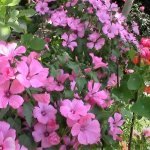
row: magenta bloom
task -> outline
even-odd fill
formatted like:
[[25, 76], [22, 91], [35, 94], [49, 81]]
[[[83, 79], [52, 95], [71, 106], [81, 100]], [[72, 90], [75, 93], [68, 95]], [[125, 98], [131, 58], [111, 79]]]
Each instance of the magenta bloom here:
[[72, 137], [73, 136], [77, 136], [78, 140], [79, 143], [85, 145], [91, 144], [95, 144], [99, 142], [100, 140], [101, 135], [100, 132], [101, 131], [99, 122], [98, 121], [98, 120], [93, 119], [87, 115], [87, 116], [82, 117], [78, 122], [74, 124], [71, 130]]
[[10, 129], [10, 125], [7, 123], [3, 121], [0, 121], [0, 149], [3, 150], [16, 150], [15, 140], [16, 138], [16, 133], [14, 129]]
[[101, 49], [102, 47], [105, 43], [105, 39], [104, 38], [100, 38], [100, 37], [99, 33], [95, 32], [91, 33], [93, 34], [90, 34], [88, 38], [89, 42], [87, 43], [87, 47], [91, 49], [94, 48], [97, 50]]
[[117, 77], [115, 73], [111, 74], [111, 75], [107, 83], [108, 88], [109, 87], [113, 87], [117, 85]]
[[77, 35], [73, 33], [69, 35], [66, 33], [65, 33], [60, 37], [64, 40], [62, 44], [64, 47], [69, 47], [71, 50], [72, 52], [76, 46], [77, 48], [77, 42], [75, 40], [77, 39]]
[[100, 57], [94, 56], [93, 52], [92, 54], [91, 52], [90, 55], [92, 58], [92, 62], [94, 65], [94, 69], [103, 68], [107, 68], [107, 65], [109, 64], [102, 62], [102, 58]]
[[83, 101], [81, 100], [73, 99], [72, 101], [67, 99], [62, 101], [62, 105], [60, 107], [60, 111], [63, 116], [67, 118], [72, 120], [76, 120], [80, 119], [81, 116], [86, 116], [88, 111], [89, 111], [90, 107], [89, 105], [84, 105]]
[[6, 82], [0, 85], [0, 108], [6, 108], [8, 104], [13, 108], [16, 109], [20, 107], [23, 103], [24, 102], [23, 98], [19, 95], [18, 94], [22, 93], [24, 91], [24, 87], [16, 80], [14, 80], [11, 84], [10, 81], [6, 81]]
[[35, 7], [37, 12], [42, 15], [46, 14], [49, 10], [48, 5], [48, 3], [39, 1], [36, 5], [36, 7]]
[[43, 68], [42, 66], [37, 60], [33, 59], [32, 60], [30, 64], [28, 64], [24, 61], [19, 62], [18, 66], [17, 64], [17, 69], [19, 73], [16, 78], [18, 79], [21, 84], [27, 88], [29, 88], [31, 86], [35, 88], [37, 88], [43, 86], [44, 86], [45, 82], [45, 81], [47, 78], [48, 73], [48, 69], [47, 68]]
[[59, 144], [60, 140], [60, 137], [58, 135], [51, 126], [47, 125], [42, 125], [44, 124], [37, 123], [34, 127], [34, 131], [32, 133], [33, 137], [36, 143], [37, 142], [41, 142], [41, 147], [44, 148], [48, 148], [54, 145], [55, 145]]
[[38, 106], [39, 107], [36, 106], [35, 108], [34, 106], [33, 115], [36, 119], [37, 118], [38, 121], [43, 124], [47, 124], [49, 120], [54, 119], [57, 117], [55, 116], [57, 112], [56, 108], [55, 110], [53, 106], [43, 103], [40, 103], [39, 101]]

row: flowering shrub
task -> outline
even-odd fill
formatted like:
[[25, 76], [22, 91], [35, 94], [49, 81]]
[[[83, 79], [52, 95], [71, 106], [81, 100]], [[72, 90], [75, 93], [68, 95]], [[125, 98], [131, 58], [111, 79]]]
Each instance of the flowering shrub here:
[[[36, 0], [29, 5], [30, 9], [34, 9], [37, 11], [32, 10], [32, 15], [25, 16], [29, 19], [33, 20], [38, 16], [42, 22], [38, 25], [40, 28], [34, 35], [29, 26], [16, 42], [6, 42], [2, 40], [6, 39], [11, 40], [11, 36], [17, 35], [18, 31], [10, 26], [10, 32], [6, 37], [2, 36], [0, 43], [0, 103], [1, 113], [0, 118], [6, 122], [1, 121], [0, 126], [8, 126], [8, 134], [0, 128], [1, 137], [0, 142], [0, 147], [8, 149], [35, 149], [39, 150], [46, 149], [57, 149], [61, 150], [74, 149], [93, 149], [101, 148], [110, 149], [120, 148], [122, 143], [128, 143], [129, 149], [136, 147], [132, 144], [133, 126], [137, 116], [145, 117], [149, 118], [150, 114], [149, 107], [150, 104], [147, 89], [149, 85], [145, 85], [149, 78], [148, 67], [149, 69], [149, 50], [150, 52], [149, 38], [143, 38], [139, 44], [135, 34], [138, 34], [138, 27], [134, 24], [133, 30], [129, 30], [126, 19], [121, 13], [120, 9], [117, 4], [109, 1], [101, 0], [76, 0], [62, 1], [58, 2], [54, 0]], [[9, 3], [0, 1], [3, 6], [11, 7], [15, 6], [18, 11], [17, 20], [22, 19], [18, 16], [20, 13], [16, 0]], [[128, 138], [124, 138], [124, 125], [127, 119], [131, 127]], [[149, 132], [144, 128], [143, 135], [149, 140]], [[10, 126], [16, 129], [16, 134], [14, 129], [10, 129]], [[28, 10], [24, 10], [26, 14]]]

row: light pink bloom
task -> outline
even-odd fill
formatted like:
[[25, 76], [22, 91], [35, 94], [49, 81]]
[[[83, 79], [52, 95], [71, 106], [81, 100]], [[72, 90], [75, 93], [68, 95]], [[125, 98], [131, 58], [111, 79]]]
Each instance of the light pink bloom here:
[[99, 33], [95, 32], [91, 33], [93, 34], [90, 34], [88, 38], [89, 42], [87, 43], [87, 47], [91, 49], [94, 48], [97, 50], [101, 49], [102, 47], [105, 43], [105, 39], [104, 38], [100, 38], [100, 37]]
[[19, 46], [17, 49], [17, 43], [7, 43], [4, 41], [0, 41], [0, 54], [6, 57], [11, 60], [14, 56], [20, 55], [26, 52], [26, 48], [23, 46]]
[[49, 94], [45, 92], [46, 93], [38, 94], [32, 94], [33, 98], [38, 102], [46, 103], [49, 104], [50, 102], [50, 95]]
[[108, 121], [109, 123], [110, 128], [109, 133], [113, 138], [113, 140], [119, 140], [120, 142], [121, 138], [118, 136], [121, 134], [123, 134], [123, 131], [119, 128], [123, 125], [124, 121], [122, 118], [122, 115], [118, 113], [115, 113], [114, 115], [114, 119], [113, 117], [109, 117]]
[[145, 8], [145, 6], [140, 6], [139, 9], [140, 11], [144, 12]]
[[72, 52], [76, 46], [77, 48], [77, 42], [75, 40], [77, 39], [77, 35], [73, 33], [68, 35], [67, 33], [64, 33], [61, 37], [64, 41], [63, 40], [62, 45], [65, 47], [69, 47], [71, 50]]
[[83, 101], [81, 100], [73, 99], [72, 101], [68, 99], [64, 100], [63, 100], [61, 105], [60, 107], [60, 111], [63, 116], [72, 120], [76, 120], [80, 119], [81, 116], [86, 116], [87, 112], [89, 111], [90, 107], [89, 105], [84, 105]]
[[48, 3], [39, 1], [36, 5], [36, 7], [35, 7], [37, 12], [42, 15], [46, 14], [47, 12], [48, 14], [49, 9], [48, 7]]
[[61, 69], [57, 71], [59, 71], [59, 73], [56, 78], [57, 80], [57, 84], [55, 88], [56, 91], [60, 91], [64, 90], [64, 83], [67, 79], [68, 77], [69, 79], [69, 74], [67, 73], [63, 73], [65, 72]]
[[10, 125], [7, 123], [3, 121], [0, 121], [0, 149], [5, 150], [16, 150], [15, 137], [16, 139], [16, 133], [14, 129], [10, 129]]
[[149, 142], [150, 140], [150, 127], [143, 129], [143, 131], [142, 132], [145, 137], [148, 138]]
[[78, 122], [74, 124], [71, 130], [71, 131], [72, 136], [77, 136], [78, 140], [79, 143], [85, 145], [91, 144], [95, 144], [99, 142], [100, 140], [101, 135], [100, 132], [101, 131], [99, 122], [97, 121], [99, 120], [91, 120], [93, 119], [88, 116], [85, 116], [81, 118]]
[[71, 0], [66, 3], [66, 7], [71, 7], [76, 5], [78, 1], [79, 0]]
[[49, 120], [54, 119], [57, 117], [55, 116], [57, 112], [56, 108], [55, 110], [53, 106], [43, 103], [40, 103], [39, 101], [38, 106], [39, 107], [36, 106], [35, 108], [34, 106], [33, 115], [36, 119], [37, 118], [38, 121], [43, 124], [47, 124]]
[[92, 54], [91, 52], [90, 55], [92, 58], [92, 62], [94, 65], [94, 69], [103, 68], [107, 68], [107, 65], [109, 64], [102, 62], [102, 58], [100, 57], [94, 56], [93, 52]]
[[28, 64], [24, 61], [19, 62], [17, 66], [17, 69], [19, 73], [16, 77], [22, 85], [23, 85], [27, 88], [29, 88], [31, 86], [35, 88], [37, 88], [43, 86], [44, 86], [45, 82], [45, 81], [47, 78], [48, 72], [48, 68], [43, 68], [42, 66], [37, 60], [33, 59], [32, 60], [30, 64]]
[[8, 104], [15, 109], [19, 108], [22, 104], [24, 102], [23, 98], [19, 95], [18, 94], [22, 93], [24, 91], [24, 87], [16, 80], [14, 80], [11, 84], [10, 81], [6, 81], [6, 82], [0, 85], [0, 108], [6, 108]]
[[37, 123], [34, 127], [34, 131], [32, 133], [33, 137], [36, 143], [37, 142], [41, 142], [41, 147], [44, 148], [48, 148], [54, 145], [55, 145], [59, 144], [60, 140], [60, 138], [56, 132], [55, 132], [53, 128], [50, 127], [52, 126], [46, 125], [42, 125], [44, 124]]
[[98, 10], [96, 13], [96, 14], [98, 17], [101, 23], [106, 23], [110, 22], [110, 16], [105, 10], [101, 11], [102, 10]]
[[107, 84], [108, 87], [115, 87], [117, 84], [117, 77], [115, 73], [112, 73], [114, 74], [110, 74], [112, 75], [110, 76], [108, 81]]
[[119, 30], [118, 26], [120, 25], [116, 24], [112, 23], [113, 24], [110, 23], [108, 23], [104, 25], [102, 29], [103, 33], [107, 35], [110, 39], [114, 38], [115, 36], [119, 34]]
[[49, 21], [48, 20], [49, 24], [51, 21], [53, 25], [56, 26], [61, 26], [65, 27], [67, 24], [67, 16], [65, 11], [63, 10], [59, 11], [55, 11], [53, 12], [51, 17]]
[[139, 35], [139, 27], [137, 23], [135, 22], [133, 22], [132, 25], [132, 29], [135, 34]]

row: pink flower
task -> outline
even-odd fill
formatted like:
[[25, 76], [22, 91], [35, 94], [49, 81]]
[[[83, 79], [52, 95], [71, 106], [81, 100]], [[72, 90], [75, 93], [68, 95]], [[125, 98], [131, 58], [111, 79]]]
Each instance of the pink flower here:
[[102, 62], [102, 58], [100, 57], [94, 56], [93, 52], [92, 54], [91, 52], [90, 55], [92, 58], [92, 62], [94, 65], [94, 69], [97, 69], [102, 67], [103, 68], [107, 68], [107, 65], [109, 64]]
[[105, 43], [105, 39], [104, 38], [100, 38], [100, 37], [99, 33], [95, 32], [91, 33], [93, 34], [90, 34], [88, 38], [89, 42], [87, 43], [87, 47], [91, 49], [94, 48], [97, 50], [101, 49], [102, 47]]
[[66, 7], [71, 7], [76, 5], [78, 1], [79, 0], [71, 0], [66, 3]]
[[0, 54], [6, 57], [11, 60], [12, 58], [18, 55], [20, 55], [26, 52], [26, 48], [23, 46], [19, 46], [17, 49], [17, 43], [7, 43], [4, 41], [0, 41]]
[[139, 27], [137, 23], [135, 22], [133, 22], [132, 25], [132, 29], [135, 34], [139, 35]]
[[19, 95], [18, 94], [22, 93], [24, 91], [24, 87], [16, 80], [14, 80], [11, 84], [10, 81], [6, 81], [6, 82], [0, 85], [0, 108], [6, 108], [9, 102], [9, 105], [15, 109], [19, 108], [23, 103], [24, 102], [23, 98]]
[[123, 134], [123, 131], [119, 128], [122, 126], [124, 122], [124, 120], [122, 120], [122, 115], [118, 113], [115, 113], [114, 115], [114, 119], [113, 117], [109, 117], [108, 121], [109, 123], [110, 128], [109, 133], [113, 138], [113, 140], [121, 140], [121, 138], [117, 135]]
[[107, 83], [107, 86], [110, 87], [115, 87], [117, 84], [117, 77], [115, 73], [111, 74], [111, 75]]
[[65, 27], [67, 24], [67, 16], [65, 11], [63, 10], [59, 11], [55, 11], [53, 12], [51, 17], [49, 21], [48, 20], [49, 24], [51, 21], [53, 25], [56, 26], [61, 26]]
[[14, 129], [10, 129], [10, 125], [7, 123], [3, 121], [0, 121], [0, 149], [5, 150], [16, 150], [15, 140], [16, 136], [16, 133]]
[[148, 138], [149, 142], [150, 140], [150, 127], [143, 129], [143, 131], [142, 132], [145, 137]]
[[59, 144], [60, 140], [60, 137], [58, 135], [51, 126], [47, 125], [42, 125], [44, 124], [37, 123], [34, 127], [34, 131], [32, 133], [33, 137], [36, 143], [37, 142], [41, 142], [41, 147], [44, 148], [48, 148], [54, 145], [55, 145]]
[[109, 93], [108, 92], [104, 90], [100, 90], [101, 85], [100, 83], [96, 83], [96, 81], [94, 84], [93, 80], [92, 80], [88, 82], [88, 92], [85, 97], [86, 102], [87, 100], [91, 105], [98, 104], [96, 105], [103, 107], [101, 108], [106, 108], [110, 106], [111, 105], [113, 101], [111, 100], [110, 99]]
[[85, 145], [91, 144], [95, 144], [99, 142], [100, 140], [101, 135], [100, 132], [101, 128], [100, 130], [100, 125], [97, 119], [96, 121], [94, 118], [94, 121], [91, 117], [87, 116], [85, 116], [81, 118], [78, 122], [74, 124], [71, 130], [72, 137], [73, 136], [77, 136], [78, 140], [79, 143]]
[[72, 101], [67, 99], [62, 101], [62, 105], [60, 107], [60, 111], [63, 116], [72, 120], [76, 120], [80, 119], [81, 116], [86, 116], [87, 112], [89, 111], [90, 107], [89, 105], [84, 105], [83, 101], [81, 100], [73, 99]]
[[46, 103], [49, 104], [50, 100], [50, 95], [47, 93], [43, 93], [41, 94], [32, 94], [33, 98], [38, 102]]
[[49, 120], [54, 119], [57, 117], [55, 116], [57, 112], [56, 108], [55, 110], [53, 106], [43, 103], [40, 103], [39, 101], [38, 106], [39, 107], [36, 106], [35, 108], [34, 106], [33, 115], [36, 119], [37, 118], [38, 121], [43, 124], [47, 124]]
[[96, 14], [98, 17], [101, 23], [106, 23], [110, 22], [110, 16], [105, 10], [101, 11], [102, 10], [98, 10], [96, 13]]
[[145, 8], [145, 6], [140, 6], [139, 9], [140, 11], [144, 12]]
[[62, 44], [64, 47], [69, 47], [71, 50], [72, 52], [76, 46], [77, 48], [77, 42], [74, 41], [77, 39], [77, 35], [73, 33], [68, 35], [68, 34], [65, 33], [60, 37], [64, 40]]
[[48, 3], [39, 1], [36, 5], [36, 7], [35, 7], [37, 12], [42, 15], [46, 14], [49, 10], [48, 5]]
[[57, 79], [57, 83], [55, 87], [56, 92], [57, 91], [61, 91], [64, 90], [64, 82], [65, 82], [68, 77], [69, 79], [69, 74], [67, 73], [63, 73], [65, 72], [61, 69], [57, 71], [59, 71], [59, 73], [56, 78]]
[[16, 77], [22, 85], [23, 85], [27, 88], [29, 88], [31, 86], [35, 88], [37, 88], [43, 86], [44, 86], [44, 84], [48, 74], [48, 68], [43, 68], [42, 66], [37, 60], [33, 59], [32, 60], [30, 64], [28, 64], [24, 61], [19, 62], [17, 66], [17, 69], [19, 73]]
[[120, 25], [116, 24], [112, 23], [113, 24], [110, 23], [108, 23], [104, 25], [102, 29], [103, 33], [107, 35], [110, 39], [114, 38], [115, 36], [119, 34], [119, 30], [118, 26]]

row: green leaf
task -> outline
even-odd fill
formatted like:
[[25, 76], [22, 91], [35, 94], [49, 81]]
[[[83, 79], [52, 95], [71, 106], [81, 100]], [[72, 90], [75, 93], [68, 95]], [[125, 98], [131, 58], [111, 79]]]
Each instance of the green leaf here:
[[142, 97], [140, 98], [139, 98], [137, 102], [131, 107], [131, 111], [132, 111], [139, 115], [139, 116], [143, 116], [149, 118], [150, 118], [150, 98], [148, 97]]
[[33, 37], [33, 35], [31, 34], [25, 34], [21, 36], [21, 43], [25, 46], [29, 48], [30, 46], [31, 41]]
[[71, 99], [72, 97], [73, 99], [74, 93], [74, 92], [70, 90], [65, 90], [64, 92], [65, 98]]
[[77, 78], [77, 80], [76, 81], [78, 90], [81, 92], [87, 82], [85, 78]]
[[1, 109], [0, 112], [0, 119], [4, 119], [3, 118], [8, 111], [9, 111], [9, 107], [8, 107], [4, 109]]
[[127, 83], [127, 86], [129, 90], [137, 90], [141, 87], [142, 83], [142, 78], [139, 74], [135, 73], [136, 74], [131, 74]]
[[19, 17], [23, 16], [30, 17], [31, 17], [37, 12], [33, 9], [24, 9], [26, 10], [21, 10], [19, 14]]
[[23, 111], [25, 116], [25, 118], [29, 126], [31, 126], [32, 122], [32, 117], [33, 105], [29, 102], [25, 103], [24, 103], [23, 107]]
[[39, 51], [40, 50], [44, 49], [45, 45], [45, 41], [43, 39], [36, 37], [35, 37], [31, 40], [30, 47], [31, 49]]
[[10, 27], [9, 27], [5, 25], [0, 25], [0, 39], [3, 40], [7, 40], [10, 35], [11, 32]]
[[77, 63], [69, 61], [71, 62], [68, 63], [68, 67], [71, 69], [77, 74], [79, 73], [79, 65]]
[[3, 0], [3, 4], [7, 6], [15, 6], [19, 4], [20, 0]]

